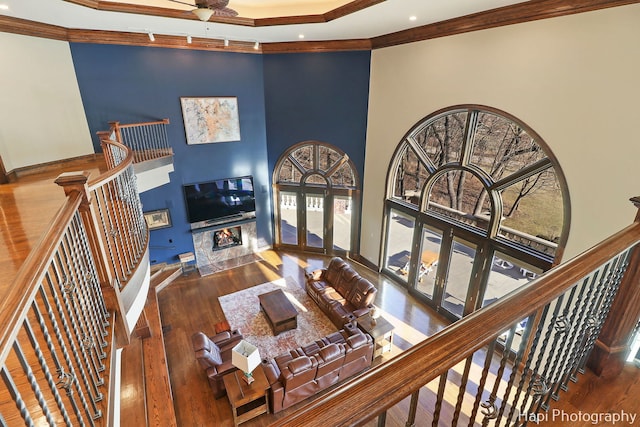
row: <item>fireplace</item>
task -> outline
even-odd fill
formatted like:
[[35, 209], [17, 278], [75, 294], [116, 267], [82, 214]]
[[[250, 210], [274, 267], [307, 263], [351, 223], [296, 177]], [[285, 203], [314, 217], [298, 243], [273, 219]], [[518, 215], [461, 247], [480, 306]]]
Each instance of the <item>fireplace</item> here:
[[242, 232], [240, 226], [236, 226], [213, 231], [213, 243], [212, 250], [215, 251], [232, 247], [242, 245]]
[[242, 264], [236, 264], [250, 257], [255, 257], [255, 253], [259, 251], [256, 224], [255, 219], [246, 222], [221, 225], [214, 228], [205, 228], [198, 230], [192, 230], [193, 243], [197, 266], [201, 274], [204, 275], [230, 268]]

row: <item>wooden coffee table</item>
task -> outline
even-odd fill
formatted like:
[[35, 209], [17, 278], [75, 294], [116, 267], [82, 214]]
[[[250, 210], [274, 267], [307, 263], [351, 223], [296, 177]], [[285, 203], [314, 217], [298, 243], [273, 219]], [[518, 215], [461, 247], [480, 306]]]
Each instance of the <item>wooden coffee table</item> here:
[[264, 312], [275, 336], [285, 331], [297, 328], [297, 318], [298, 312], [281, 289], [278, 289], [258, 296], [261, 308]]

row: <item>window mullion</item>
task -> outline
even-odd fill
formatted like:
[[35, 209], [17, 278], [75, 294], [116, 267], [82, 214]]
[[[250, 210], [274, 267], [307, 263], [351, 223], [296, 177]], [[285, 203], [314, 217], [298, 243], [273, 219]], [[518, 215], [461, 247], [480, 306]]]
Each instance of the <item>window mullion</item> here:
[[478, 121], [478, 110], [470, 110], [467, 117], [467, 121], [465, 129], [465, 134], [462, 143], [460, 161], [461, 166], [468, 166], [471, 162], [471, 157], [473, 145], [473, 142]]
[[499, 191], [504, 189], [524, 179], [528, 178], [544, 171], [554, 166], [548, 156], [540, 160], [521, 169], [515, 173], [496, 182], [491, 187], [491, 189]]

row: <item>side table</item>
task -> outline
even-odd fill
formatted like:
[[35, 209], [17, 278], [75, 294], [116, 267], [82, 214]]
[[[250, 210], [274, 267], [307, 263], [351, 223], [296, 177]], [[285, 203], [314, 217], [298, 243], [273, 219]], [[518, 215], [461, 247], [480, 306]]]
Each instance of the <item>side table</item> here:
[[195, 258], [195, 256], [193, 252], [186, 252], [188, 253], [183, 253], [178, 255], [179, 259], [182, 269], [183, 274], [185, 274], [190, 271], [192, 271], [196, 269]]
[[356, 321], [359, 328], [364, 332], [368, 334], [373, 338], [374, 344], [373, 358], [380, 357], [383, 353], [391, 351], [393, 338], [393, 332], [394, 328], [392, 324], [385, 319], [384, 317], [380, 316], [374, 319], [368, 314], [357, 318]]
[[235, 426], [254, 418], [269, 411], [268, 392], [269, 385], [261, 366], [258, 366], [253, 372], [254, 381], [250, 386], [242, 379], [243, 373], [237, 370], [224, 376], [223, 380], [231, 407]]

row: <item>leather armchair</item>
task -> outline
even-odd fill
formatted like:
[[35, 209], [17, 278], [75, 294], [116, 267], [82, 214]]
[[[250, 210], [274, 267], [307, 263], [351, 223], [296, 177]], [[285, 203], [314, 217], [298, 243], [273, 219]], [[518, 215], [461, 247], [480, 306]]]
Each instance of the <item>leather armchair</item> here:
[[214, 393], [216, 399], [226, 395], [223, 379], [224, 375], [237, 369], [231, 362], [231, 350], [243, 337], [238, 330], [222, 332], [210, 337], [202, 332], [198, 332], [192, 335], [192, 343], [196, 358], [201, 367], [205, 370], [209, 382]]

